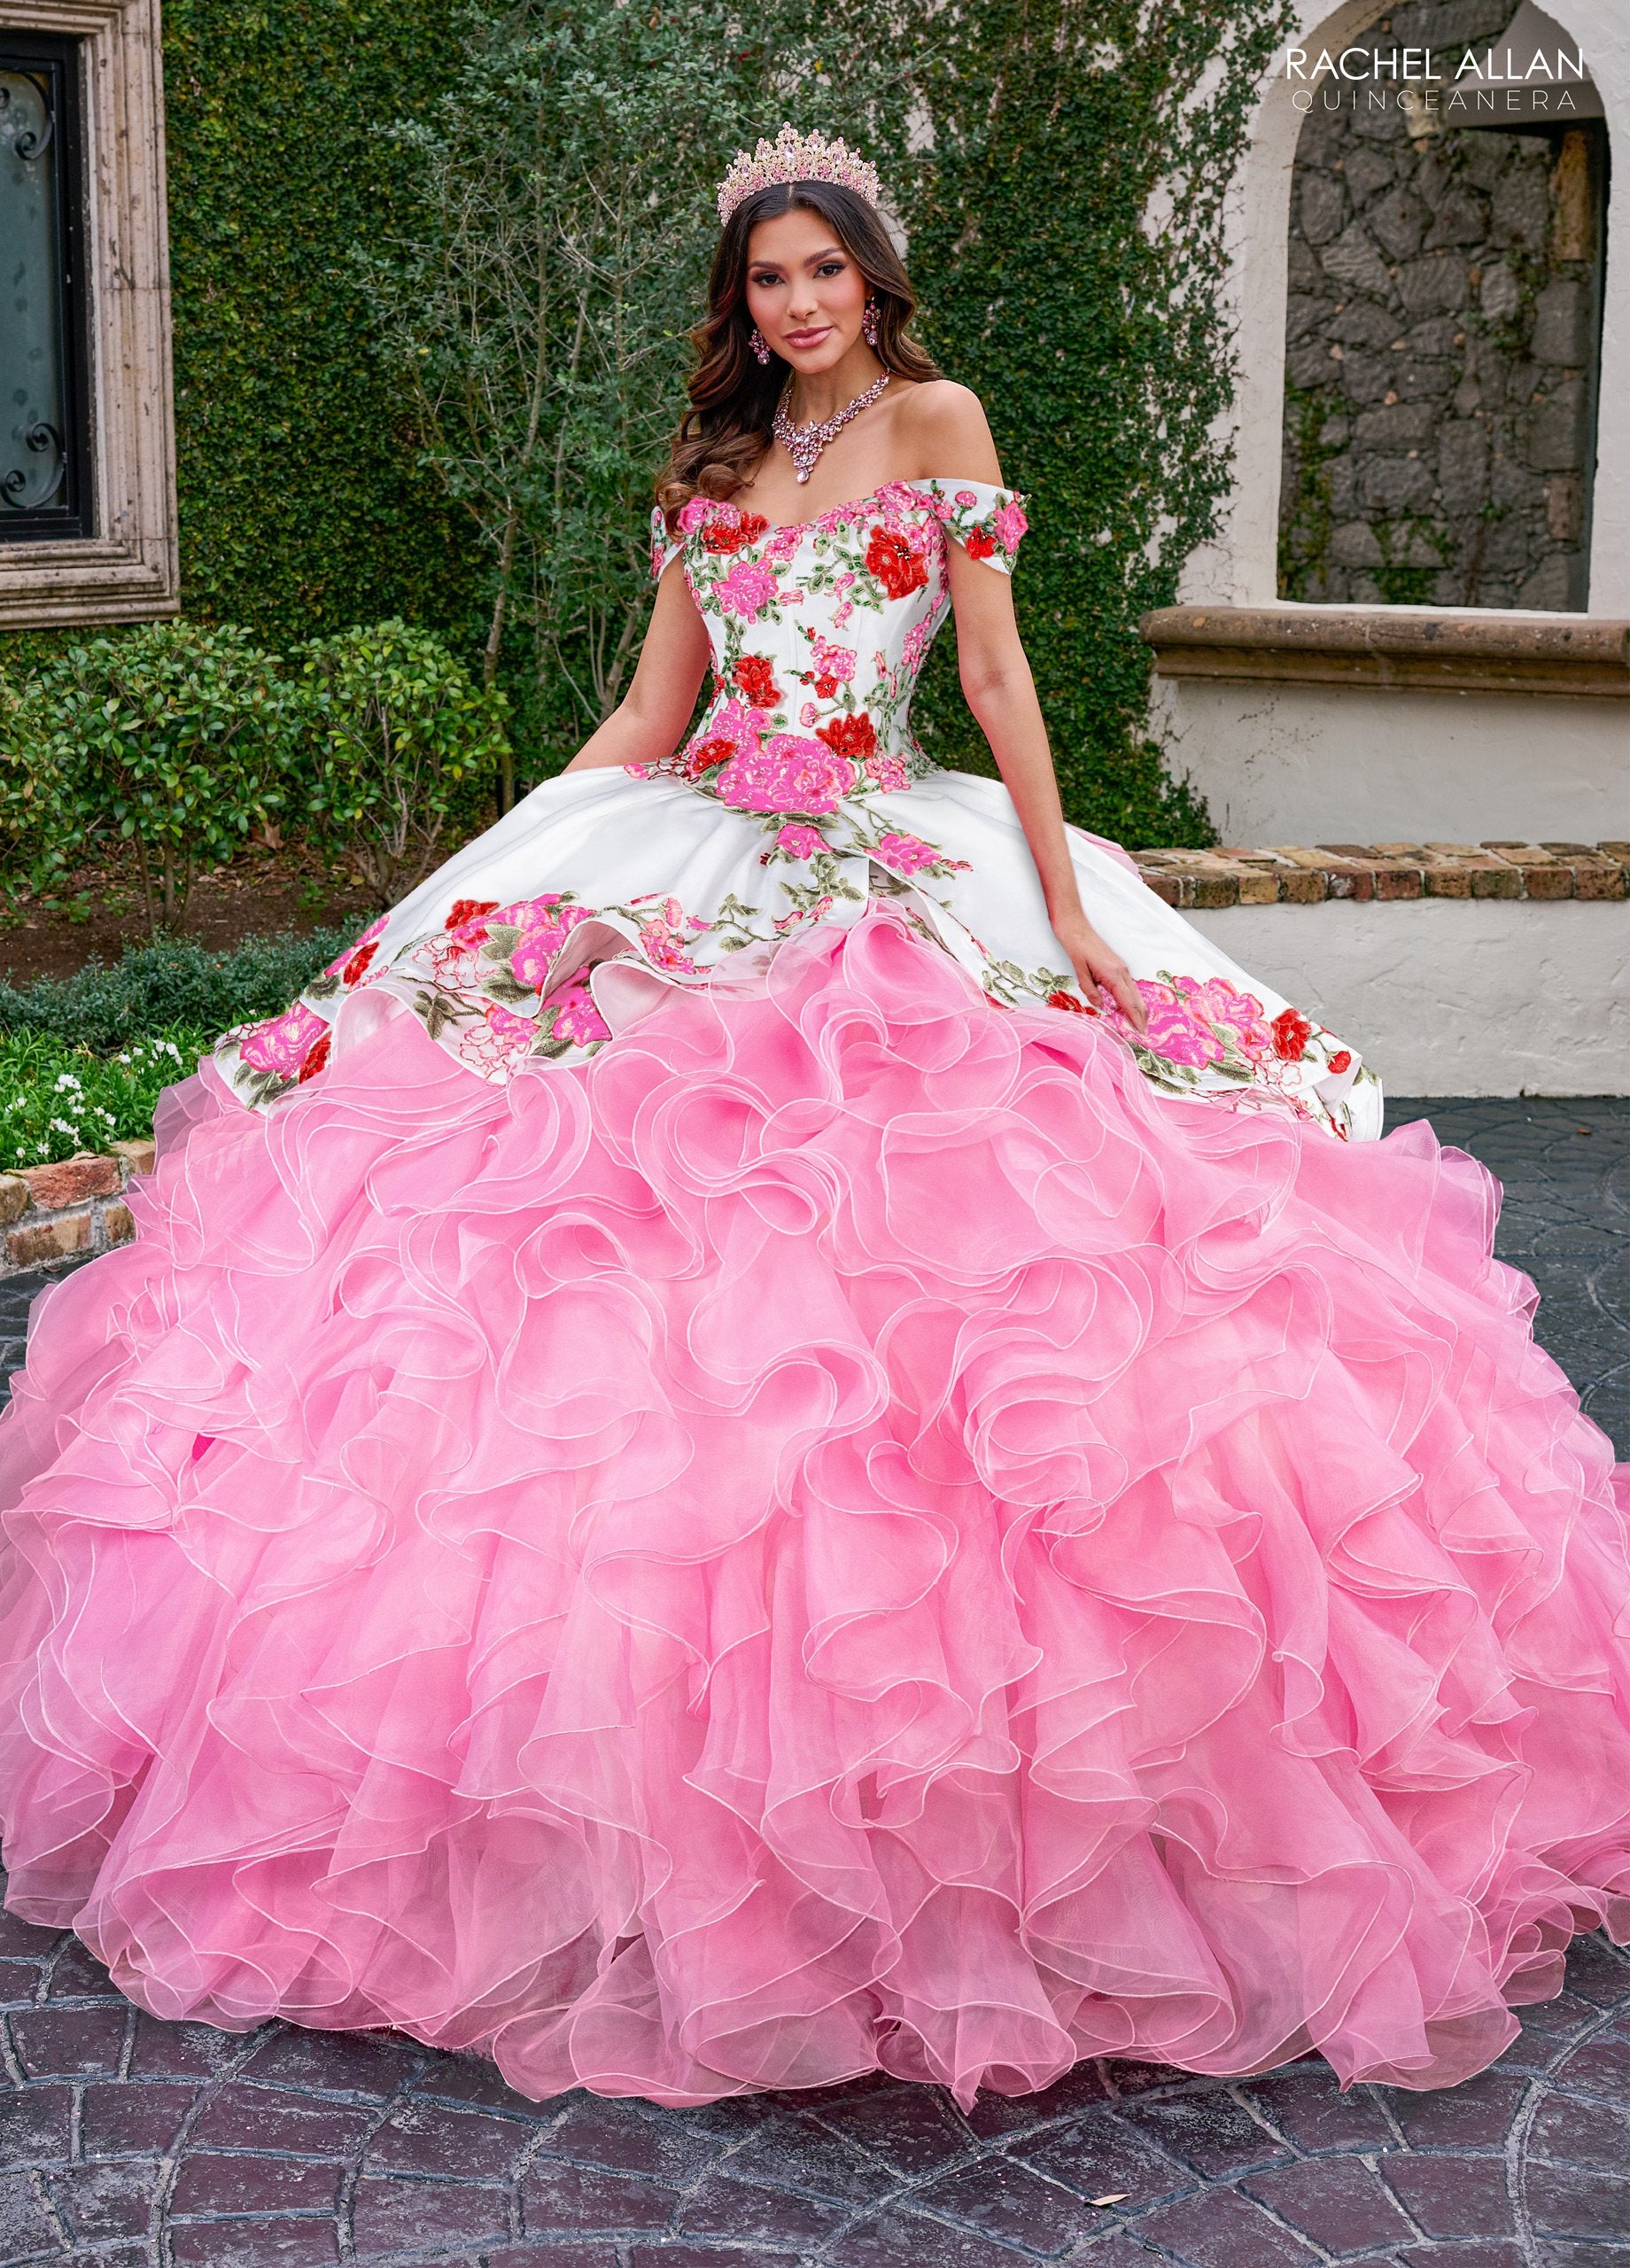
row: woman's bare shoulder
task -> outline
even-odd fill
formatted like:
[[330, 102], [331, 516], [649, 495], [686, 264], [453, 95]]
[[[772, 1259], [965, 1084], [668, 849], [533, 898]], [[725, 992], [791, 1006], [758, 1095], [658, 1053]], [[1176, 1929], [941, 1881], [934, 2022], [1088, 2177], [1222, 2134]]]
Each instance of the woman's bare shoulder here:
[[1000, 483], [999, 463], [981, 400], [972, 389], [951, 380], [940, 379], [914, 384], [901, 400], [902, 436], [917, 464], [912, 478], [959, 478]]

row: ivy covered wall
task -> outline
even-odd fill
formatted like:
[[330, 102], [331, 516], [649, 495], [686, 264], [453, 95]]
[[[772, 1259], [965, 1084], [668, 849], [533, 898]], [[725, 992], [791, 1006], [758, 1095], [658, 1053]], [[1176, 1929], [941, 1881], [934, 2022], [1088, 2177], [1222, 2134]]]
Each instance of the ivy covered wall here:
[[[1188, 0], [1153, 10], [1138, 0], [980, 0], [955, 66], [930, 87], [935, 142], [911, 207], [911, 268], [925, 306], [924, 335], [947, 374], [975, 386], [987, 406], [1006, 478], [1028, 492], [1034, 532], [1015, 579], [1019, 610], [1071, 818], [1133, 845], [1211, 841], [1204, 809], [1168, 778], [1145, 734], [1149, 663], [1135, 626], [1145, 610], [1173, 602], [1184, 558], [1210, 531], [1229, 478], [1229, 459], [1212, 426], [1230, 399], [1232, 348], [1221, 312], [1222, 198], [1240, 152], [1250, 102], [1290, 17], [1274, 0]], [[920, 703], [935, 754], [966, 769], [992, 769], [976, 730], [957, 701], [948, 633]]]
[[[955, 48], [927, 87], [935, 136], [913, 179], [897, 183], [928, 342], [948, 373], [975, 386], [987, 401], [1007, 478], [1028, 493], [1034, 527], [1016, 585], [1021, 619], [1074, 819], [1134, 844], [1208, 840], [1205, 811], [1169, 781], [1145, 734], [1147, 657], [1135, 633], [1139, 614], [1174, 597], [1182, 558], [1207, 532], [1229, 473], [1211, 424], [1229, 397], [1230, 349], [1218, 315], [1220, 207], [1254, 90], [1286, 24], [1281, 0], [979, 0], [956, 16]], [[425, 112], [456, 65], [456, 0], [168, 0], [166, 68], [183, 601], [191, 616], [245, 624], [276, 642], [398, 612], [474, 645], [482, 612], [481, 567], [465, 526], [415, 461], [407, 404], [376, 356], [350, 254], [398, 226], [407, 181], [391, 122]], [[989, 770], [989, 756], [956, 695], [952, 634], [945, 633], [918, 706], [928, 744], [943, 761]]]
[[395, 613], [457, 632], [467, 626], [476, 566], [466, 533], [432, 481], [415, 470], [415, 442], [401, 400], [379, 368], [350, 264], [351, 249], [392, 228], [403, 198], [404, 166], [387, 132], [392, 120], [418, 113], [440, 92], [454, 54], [450, 0], [166, 0], [164, 44], [182, 599], [188, 614], [249, 625], [268, 640], [293, 639]]

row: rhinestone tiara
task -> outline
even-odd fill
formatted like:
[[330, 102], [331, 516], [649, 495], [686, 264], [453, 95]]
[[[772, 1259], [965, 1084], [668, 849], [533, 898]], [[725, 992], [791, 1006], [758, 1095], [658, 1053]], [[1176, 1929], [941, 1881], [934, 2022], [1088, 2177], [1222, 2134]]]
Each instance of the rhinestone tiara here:
[[718, 211], [722, 227], [744, 200], [765, 187], [803, 180], [823, 181], [849, 189], [876, 208], [881, 190], [876, 167], [850, 150], [842, 139], [829, 139], [818, 130], [807, 136], [800, 135], [790, 123], [783, 123], [773, 141], [761, 137], [753, 151], [738, 151], [723, 178], [718, 194]]

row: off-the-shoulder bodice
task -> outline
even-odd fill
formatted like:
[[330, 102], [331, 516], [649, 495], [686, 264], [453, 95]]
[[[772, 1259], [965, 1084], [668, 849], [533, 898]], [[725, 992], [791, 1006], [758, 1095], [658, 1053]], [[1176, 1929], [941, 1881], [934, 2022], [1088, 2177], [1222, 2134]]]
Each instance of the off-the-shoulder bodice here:
[[731, 501], [692, 498], [671, 531], [660, 510], [652, 514], [652, 572], [658, 577], [678, 558], [713, 648], [714, 696], [701, 723], [679, 753], [657, 767], [741, 810], [809, 812], [871, 788], [896, 788], [931, 767], [909, 730], [909, 703], [931, 641], [949, 606], [948, 541], [1007, 574], [1027, 525], [1021, 498], [1011, 490], [972, 480], [931, 478], [893, 482], [804, 521], [778, 524]]

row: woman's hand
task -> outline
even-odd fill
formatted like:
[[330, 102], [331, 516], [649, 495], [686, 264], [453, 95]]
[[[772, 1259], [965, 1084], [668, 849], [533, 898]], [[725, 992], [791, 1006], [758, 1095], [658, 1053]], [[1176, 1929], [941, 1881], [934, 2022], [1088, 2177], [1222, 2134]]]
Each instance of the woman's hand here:
[[1053, 933], [1068, 955], [1083, 994], [1091, 1006], [1102, 1008], [1106, 992], [1113, 998], [1134, 1029], [1140, 1034], [1146, 1030], [1146, 1009], [1125, 960], [1101, 938], [1082, 912], [1052, 921]]

